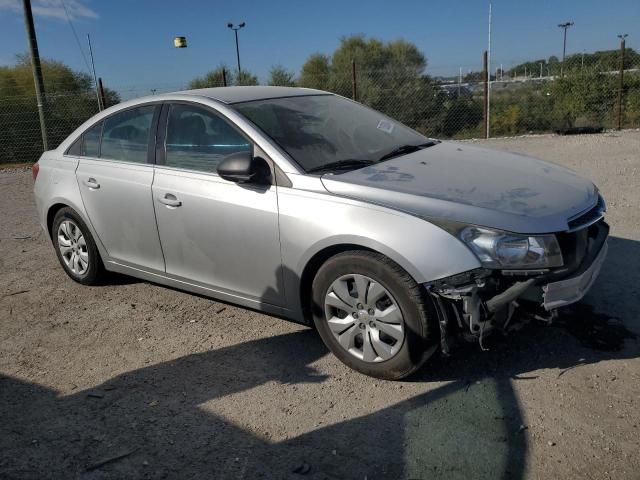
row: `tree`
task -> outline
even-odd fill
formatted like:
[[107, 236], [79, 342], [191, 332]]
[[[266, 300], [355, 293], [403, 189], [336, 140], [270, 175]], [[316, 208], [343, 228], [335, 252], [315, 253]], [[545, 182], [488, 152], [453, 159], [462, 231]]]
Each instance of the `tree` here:
[[[36, 160], [42, 151], [40, 127], [30, 58], [26, 55], [18, 55], [13, 66], [0, 67], [0, 103], [2, 107], [0, 118], [0, 162], [31, 162]], [[49, 144], [49, 148], [54, 148], [83, 122], [99, 111], [95, 91], [91, 76], [85, 73], [75, 71], [58, 61], [43, 59], [41, 62], [46, 96], [45, 115]], [[119, 96], [115, 91], [105, 88], [106, 107], [120, 102]]]
[[271, 68], [270, 72], [270, 76], [268, 84], [274, 86], [285, 86], [292, 87], [296, 85], [294, 78], [294, 73], [287, 70], [283, 67], [278, 65]]
[[330, 59], [328, 56], [317, 53], [310, 56], [302, 67], [298, 83], [300, 87], [315, 88], [328, 91], [331, 72]]
[[554, 98], [552, 117], [556, 128], [569, 128], [579, 126], [602, 126], [606, 119], [615, 109], [616, 89], [616, 78], [610, 75], [591, 70], [570, 74], [558, 79], [554, 83], [550, 94]]
[[[375, 39], [368, 39], [361, 35], [342, 37], [339, 47], [330, 55], [315, 54], [310, 56], [302, 67], [298, 83], [301, 86], [331, 91], [348, 97], [352, 97], [352, 61], [356, 62], [357, 100], [397, 119], [410, 126], [430, 135], [437, 135], [443, 133], [443, 119], [453, 102], [448, 102], [446, 92], [434, 84], [433, 80], [425, 72], [427, 61], [424, 55], [414, 44], [401, 40], [386, 42]], [[477, 107], [470, 107], [476, 100], [470, 100], [455, 107], [459, 110], [468, 105], [472, 110], [467, 119], [476, 119]], [[467, 120], [457, 128], [454, 121], [447, 131], [452, 135], [472, 120]]]
[[188, 85], [188, 89], [193, 89], [219, 87], [225, 86], [223, 79], [223, 70], [226, 77], [226, 85], [258, 85], [258, 80], [256, 76], [245, 70], [240, 71], [240, 76], [233, 70], [229, 69], [226, 65], [222, 64], [215, 69], [206, 73], [206, 74], [201, 77], [197, 77], [191, 80]]
[[445, 111], [440, 133], [447, 137], [451, 137], [464, 130], [469, 130], [473, 129], [479, 125], [483, 117], [483, 111], [480, 103], [471, 99], [460, 98], [452, 100]]
[[236, 76], [235, 85], [248, 86], [258, 85], [258, 80], [256, 76], [245, 70], [241, 70], [238, 76]]
[[188, 85], [188, 89], [194, 89], [216, 87], [220, 87], [224, 86], [223, 71], [226, 73], [227, 86], [233, 84], [233, 75], [226, 65], [222, 64], [212, 71], [208, 72], [203, 77], [197, 77], [190, 81]]

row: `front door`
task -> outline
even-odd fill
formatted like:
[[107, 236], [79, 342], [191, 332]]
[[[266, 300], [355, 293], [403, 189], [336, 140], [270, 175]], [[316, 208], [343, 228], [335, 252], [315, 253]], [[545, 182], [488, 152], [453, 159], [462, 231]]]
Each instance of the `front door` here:
[[159, 233], [168, 274], [209, 286], [228, 294], [237, 295], [263, 303], [282, 306], [285, 302], [282, 286], [277, 196], [276, 187], [234, 183], [220, 178], [216, 172], [217, 165], [227, 154], [254, 149], [254, 145], [246, 137], [213, 111], [191, 104], [176, 103], [167, 106], [166, 134], [160, 134], [160, 164], [156, 166], [152, 190]]

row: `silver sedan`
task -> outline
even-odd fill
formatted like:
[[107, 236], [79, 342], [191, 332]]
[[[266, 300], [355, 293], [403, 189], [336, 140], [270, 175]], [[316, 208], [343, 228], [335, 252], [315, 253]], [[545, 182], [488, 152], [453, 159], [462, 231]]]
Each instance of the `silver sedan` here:
[[596, 277], [606, 253], [605, 203], [594, 184], [559, 166], [523, 156], [428, 138], [384, 115], [345, 98], [317, 90], [275, 87], [225, 87], [173, 93], [127, 101], [95, 115], [34, 165], [35, 194], [40, 220], [65, 271], [73, 280], [88, 285], [103, 281], [105, 271], [114, 271], [314, 325], [327, 346], [343, 362], [366, 375], [397, 380], [412, 373], [438, 348], [448, 354], [453, 336], [481, 343], [491, 331], [513, 328], [516, 309], [525, 306], [551, 318], [554, 310], [581, 299]]

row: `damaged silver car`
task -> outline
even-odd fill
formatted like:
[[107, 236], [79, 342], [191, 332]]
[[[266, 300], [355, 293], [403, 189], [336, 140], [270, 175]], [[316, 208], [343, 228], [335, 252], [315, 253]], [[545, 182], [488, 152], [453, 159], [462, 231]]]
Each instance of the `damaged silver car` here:
[[343, 97], [317, 90], [275, 87], [226, 87], [165, 94], [125, 102], [100, 113], [81, 126], [56, 149], [44, 153], [33, 169], [39, 217], [64, 270], [73, 280], [87, 285], [100, 282], [106, 269], [314, 325], [328, 348], [344, 363], [367, 375], [395, 380], [415, 372], [438, 348], [448, 353], [454, 337], [481, 343], [490, 332], [512, 328], [519, 308], [538, 309], [538, 318], [552, 318], [557, 309], [580, 300], [594, 282], [606, 254], [605, 201], [591, 182], [560, 166], [525, 156], [428, 138], [384, 115]]

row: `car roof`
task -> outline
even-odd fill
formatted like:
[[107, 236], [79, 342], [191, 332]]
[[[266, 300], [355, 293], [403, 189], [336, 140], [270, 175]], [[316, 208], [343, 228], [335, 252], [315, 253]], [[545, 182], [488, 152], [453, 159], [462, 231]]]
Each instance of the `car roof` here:
[[211, 98], [226, 104], [231, 104], [257, 100], [276, 98], [315, 95], [332, 95], [328, 92], [314, 89], [291, 87], [267, 86], [230, 86], [228, 87], [222, 87], [187, 90], [173, 93], [178, 94], [192, 95]]

